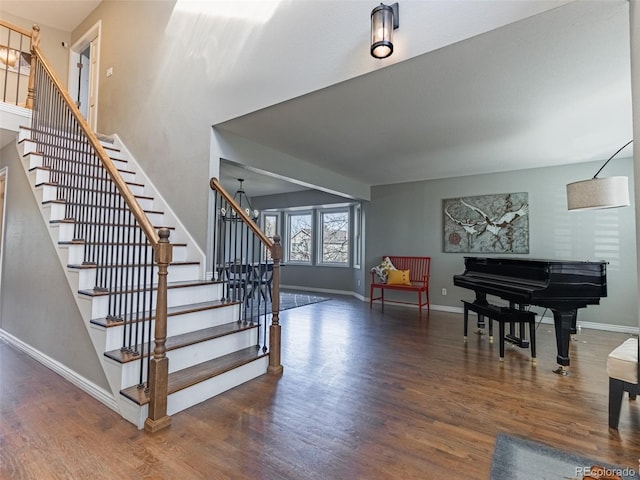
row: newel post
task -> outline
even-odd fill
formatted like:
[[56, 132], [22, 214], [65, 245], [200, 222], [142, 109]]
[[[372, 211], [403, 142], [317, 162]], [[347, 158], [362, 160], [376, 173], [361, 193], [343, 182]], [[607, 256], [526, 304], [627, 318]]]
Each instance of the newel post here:
[[158, 232], [160, 239], [156, 249], [156, 262], [158, 266], [158, 279], [157, 300], [155, 320], [155, 346], [152, 358], [149, 365], [149, 395], [150, 399], [148, 416], [144, 426], [145, 430], [152, 433], [168, 427], [171, 423], [171, 417], [167, 415], [168, 381], [168, 359], [166, 355], [167, 320], [167, 278], [168, 266], [172, 259], [172, 247], [169, 241], [170, 230], [162, 227]]
[[272, 322], [270, 328], [270, 336], [269, 365], [267, 370], [270, 375], [280, 375], [283, 371], [283, 367], [281, 364], [281, 326], [279, 321], [280, 281], [280, 265], [283, 255], [283, 249], [280, 240], [280, 236], [273, 236], [274, 244], [272, 248], [273, 270], [273, 274], [272, 283], [273, 287], [272, 304]]
[[33, 107], [35, 96], [35, 82], [36, 62], [36, 58], [35, 47], [39, 46], [40, 38], [40, 27], [37, 25], [33, 25], [32, 29], [31, 44], [30, 50], [31, 54], [30, 65], [30, 73], [28, 83], [28, 93], [25, 106], [29, 109], [33, 109]]

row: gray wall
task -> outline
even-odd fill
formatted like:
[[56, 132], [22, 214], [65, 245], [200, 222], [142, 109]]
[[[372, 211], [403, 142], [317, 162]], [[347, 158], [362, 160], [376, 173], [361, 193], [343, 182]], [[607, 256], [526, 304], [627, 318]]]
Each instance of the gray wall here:
[[0, 153], [0, 168], [8, 167], [6, 194], [6, 210], [0, 296], [0, 328], [36, 350], [44, 354], [98, 386], [110, 391], [108, 383], [57, 256], [22, 167], [14, 143], [10, 143]]
[[[372, 188], [372, 201], [366, 205], [367, 222], [366, 231], [366, 270], [377, 264], [383, 255], [420, 255], [432, 257], [431, 286], [431, 304], [448, 307], [460, 307], [460, 299], [473, 299], [473, 291], [453, 286], [453, 276], [464, 271], [464, 254], [443, 253], [443, 223], [442, 200], [447, 198], [515, 192], [528, 192], [530, 205], [530, 254], [517, 257], [608, 261], [608, 297], [602, 299], [600, 306], [592, 306], [579, 311], [579, 321], [637, 327], [636, 292], [635, 212], [633, 207], [597, 211], [567, 212], [565, 185], [573, 181], [591, 178], [600, 167], [599, 163], [585, 163], [570, 166], [543, 168], [504, 173], [381, 186]], [[615, 158], [600, 176], [628, 175], [633, 190], [633, 167], [631, 158]], [[447, 297], [441, 294], [442, 287], [447, 289]]]

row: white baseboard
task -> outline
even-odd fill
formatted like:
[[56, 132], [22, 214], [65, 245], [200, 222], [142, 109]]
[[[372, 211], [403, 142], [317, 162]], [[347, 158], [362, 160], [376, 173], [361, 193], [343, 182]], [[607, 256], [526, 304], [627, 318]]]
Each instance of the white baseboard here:
[[35, 360], [64, 378], [68, 381], [112, 410], [120, 414], [119, 407], [111, 393], [102, 388], [71, 370], [50, 357], [29, 345], [2, 329], [0, 329], [0, 339], [15, 347]]
[[[640, 334], [640, 327], [636, 327], [621, 325], [606, 324], [602, 323], [578, 321], [577, 324], [578, 328], [582, 328], [614, 332], [634, 334]], [[463, 314], [464, 312], [463, 308], [445, 306], [431, 305], [432, 310], [437, 310]], [[536, 322], [553, 325], [554, 323], [554, 318], [546, 316], [542, 317], [538, 315], [536, 317]]]
[[[602, 323], [578, 321], [577, 324], [578, 328], [582, 328], [614, 332], [633, 334], [637, 335], [640, 334], [640, 327], [636, 327], [621, 325], [606, 324]], [[450, 306], [430, 304], [431, 310], [463, 314], [464, 312], [463, 308]], [[545, 324], [549, 324], [553, 325], [554, 321], [552, 317], [543, 317], [537, 316], [536, 321]], [[417, 306], [407, 305], [402, 305], [406, 307], [417, 309]]]

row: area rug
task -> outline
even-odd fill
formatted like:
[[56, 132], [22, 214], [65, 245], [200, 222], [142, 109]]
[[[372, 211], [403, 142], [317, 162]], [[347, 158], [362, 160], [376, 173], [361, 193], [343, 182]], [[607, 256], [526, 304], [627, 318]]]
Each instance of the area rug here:
[[[639, 480], [638, 466], [630, 467], [615, 466], [562, 451], [543, 444], [504, 434], [499, 434], [496, 439], [491, 471], [490, 480], [582, 480], [590, 471], [592, 466], [600, 466], [605, 468], [607, 474], [616, 474], [625, 480]], [[629, 459], [632, 464], [637, 459]]]
[[321, 302], [329, 300], [329, 298], [320, 296], [309, 292], [280, 292], [280, 309], [281, 311]]
[[[283, 311], [321, 302], [330, 300], [330, 298], [320, 296], [310, 292], [286, 292], [280, 291], [280, 311]], [[270, 313], [272, 307], [271, 302], [260, 299], [260, 301], [254, 299], [253, 304], [249, 303], [249, 308], [259, 309], [260, 315], [265, 312]]]

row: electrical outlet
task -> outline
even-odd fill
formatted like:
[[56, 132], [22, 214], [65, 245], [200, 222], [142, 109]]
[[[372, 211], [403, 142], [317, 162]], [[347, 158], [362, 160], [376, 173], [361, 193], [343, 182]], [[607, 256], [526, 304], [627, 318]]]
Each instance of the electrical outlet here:
[[442, 288], [442, 295], [445, 296], [447, 295], [447, 290], [446, 288]]

